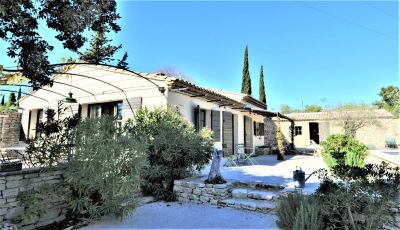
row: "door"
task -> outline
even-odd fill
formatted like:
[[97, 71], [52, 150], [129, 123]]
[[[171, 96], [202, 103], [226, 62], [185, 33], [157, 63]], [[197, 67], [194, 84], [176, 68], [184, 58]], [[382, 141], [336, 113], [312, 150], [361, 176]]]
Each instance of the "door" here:
[[[252, 138], [253, 136], [252, 128], [253, 124], [252, 123], [252, 119], [250, 117], [244, 116], [244, 146], [249, 148], [253, 146]], [[251, 149], [246, 149], [246, 152], [249, 152], [250, 150]]]
[[310, 142], [311, 140], [313, 141], [317, 144], [319, 144], [319, 128], [318, 123], [314, 122], [310, 122], [309, 124], [310, 136]]
[[233, 117], [232, 113], [223, 111], [223, 116], [223, 148], [224, 154], [231, 155], [233, 152], [233, 134], [234, 128]]

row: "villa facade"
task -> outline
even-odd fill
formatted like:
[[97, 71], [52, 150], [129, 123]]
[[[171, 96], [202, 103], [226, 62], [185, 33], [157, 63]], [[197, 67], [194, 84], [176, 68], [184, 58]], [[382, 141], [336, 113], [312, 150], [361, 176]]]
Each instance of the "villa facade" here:
[[150, 108], [172, 106], [176, 107], [181, 115], [193, 124], [197, 130], [207, 127], [214, 131], [215, 146], [223, 150], [227, 154], [232, 154], [235, 144], [243, 144], [247, 147], [253, 147], [264, 145], [264, 119], [267, 114], [274, 114], [265, 110], [265, 104], [247, 95], [203, 88], [182, 79], [166, 76], [160, 73], [140, 73], [118, 69], [101, 65], [81, 64], [73, 66], [63, 73], [54, 77], [54, 83], [52, 87], [44, 87], [31, 93], [20, 100], [19, 104], [22, 109], [22, 125], [25, 135], [32, 138], [36, 135], [37, 124], [45, 119], [45, 108], [57, 108], [58, 102], [64, 100], [70, 92], [77, 103], [63, 103], [67, 106], [66, 115], [77, 112], [82, 118], [109, 115], [115, 116], [122, 122], [132, 117], [135, 110], [144, 107]]

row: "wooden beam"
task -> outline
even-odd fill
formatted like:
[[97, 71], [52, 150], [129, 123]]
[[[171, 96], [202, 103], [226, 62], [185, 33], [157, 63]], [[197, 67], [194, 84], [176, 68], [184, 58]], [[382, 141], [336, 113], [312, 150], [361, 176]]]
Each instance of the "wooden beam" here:
[[223, 100], [220, 99], [217, 99], [213, 100], [209, 100], [206, 102], [219, 102]]
[[208, 95], [206, 94], [200, 94], [198, 95], [193, 95], [189, 97], [204, 97]]

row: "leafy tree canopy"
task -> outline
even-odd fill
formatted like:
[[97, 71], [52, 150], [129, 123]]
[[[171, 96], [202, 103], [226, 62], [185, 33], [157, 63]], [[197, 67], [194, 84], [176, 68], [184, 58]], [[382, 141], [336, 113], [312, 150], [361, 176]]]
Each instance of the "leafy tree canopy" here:
[[305, 108], [305, 112], [320, 112], [322, 111], [322, 107], [318, 105], [307, 105]]
[[[116, 10], [116, 1], [112, 0], [96, 0], [74, 1], [69, 0], [61, 1], [41, 1], [29, 0], [18, 0], [14, 1], [0, 1], [0, 39], [8, 44], [7, 55], [16, 61], [21, 70], [21, 74], [29, 79], [34, 88], [38, 88], [44, 85], [53, 84], [49, 76], [55, 73], [57, 65], [51, 65], [48, 59], [48, 54], [54, 47], [44, 38], [44, 34], [39, 34], [39, 21], [43, 21], [48, 28], [57, 32], [56, 39], [63, 43], [64, 48], [76, 52], [84, 45], [87, 39], [83, 34], [84, 30], [89, 30], [97, 32], [106, 30], [104, 28], [109, 28], [115, 32], [120, 31], [120, 26], [116, 24], [116, 20], [120, 17]], [[0, 77], [3, 78], [4, 74], [0, 72]]]
[[379, 95], [381, 98], [381, 100], [374, 103], [374, 105], [378, 107], [379, 108], [383, 108], [391, 112], [396, 116], [399, 117], [400, 115], [400, 91], [398, 87], [396, 86], [391, 85], [386, 87], [382, 87], [380, 92]]

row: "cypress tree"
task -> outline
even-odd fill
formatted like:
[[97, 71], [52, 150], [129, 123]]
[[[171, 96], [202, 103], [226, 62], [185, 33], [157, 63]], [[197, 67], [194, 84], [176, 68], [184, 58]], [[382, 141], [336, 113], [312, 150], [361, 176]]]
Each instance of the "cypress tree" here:
[[3, 94], [1, 102], [1, 106], [4, 106], [5, 104], [4, 100], [4, 96]]
[[261, 65], [260, 75], [259, 92], [259, 100], [264, 103], [266, 103], [266, 98], [265, 91], [264, 80], [263, 69], [263, 65]]
[[18, 102], [21, 98], [21, 87], [20, 87], [18, 93], [17, 98]]
[[249, 71], [248, 56], [248, 48], [246, 45], [244, 56], [243, 74], [242, 77], [242, 87], [241, 92], [248, 95], [251, 95], [252, 92], [251, 87], [251, 80]]
[[16, 101], [16, 97], [14, 93], [10, 93], [9, 95], [8, 102], [7, 101], [8, 106], [10, 106], [14, 105]]

